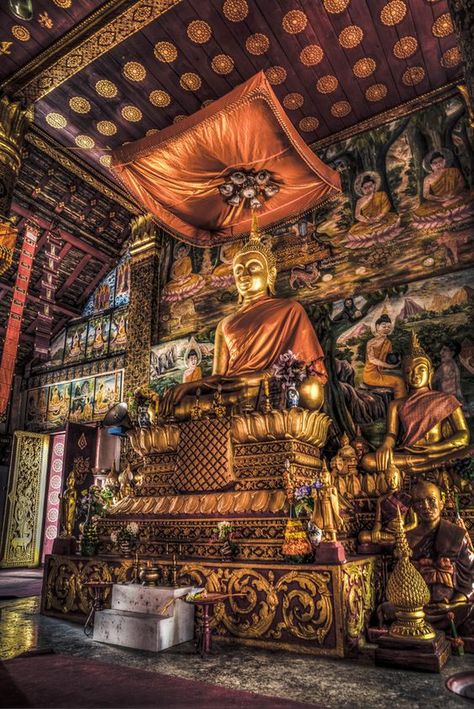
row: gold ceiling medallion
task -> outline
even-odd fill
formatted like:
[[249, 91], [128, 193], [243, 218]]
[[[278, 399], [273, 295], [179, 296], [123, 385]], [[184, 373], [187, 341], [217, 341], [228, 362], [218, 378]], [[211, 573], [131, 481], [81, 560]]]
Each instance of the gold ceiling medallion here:
[[84, 97], [74, 96], [76, 97], [72, 97], [69, 101], [69, 105], [71, 109], [77, 113], [83, 114], [88, 113], [91, 109], [91, 105], [89, 101]]
[[130, 105], [126, 105], [121, 109], [121, 113], [124, 119], [131, 122], [139, 122], [142, 118], [142, 113], [140, 109], [135, 106]]
[[270, 43], [269, 38], [265, 35], [260, 33], [256, 33], [248, 37], [246, 41], [246, 48], [249, 53], [253, 55], [260, 55], [265, 53], [269, 49]]
[[85, 149], [91, 149], [95, 146], [95, 142], [90, 136], [84, 135], [79, 135], [75, 138], [75, 142], [78, 147]]
[[209, 41], [212, 35], [212, 30], [209, 24], [202, 20], [195, 20], [190, 22], [187, 28], [187, 35], [194, 43], [199, 44], [203, 44]]
[[284, 82], [287, 76], [287, 72], [285, 68], [281, 66], [274, 66], [265, 70], [266, 77], [270, 84], [274, 85], [278, 85]]
[[300, 59], [301, 63], [307, 66], [313, 66], [319, 64], [322, 60], [324, 56], [324, 52], [322, 48], [318, 45], [314, 44], [310, 44], [302, 49], [300, 53]]
[[232, 72], [234, 68], [234, 60], [229, 55], [223, 54], [219, 54], [212, 59], [211, 66], [214, 72], [221, 75], [226, 75]]
[[111, 165], [112, 159], [110, 155], [104, 155], [99, 158], [100, 165], [101, 164], [105, 167], [109, 168]]
[[107, 98], [113, 98], [117, 96], [118, 92], [117, 86], [112, 82], [108, 80], [104, 79], [102, 80], [98, 80], [95, 85], [95, 89], [98, 95]]
[[383, 24], [387, 26], [394, 26], [403, 20], [407, 12], [407, 6], [403, 0], [390, 0], [382, 9], [380, 13], [380, 19]]
[[173, 123], [177, 123], [182, 120], [186, 118], [187, 116], [182, 114], [178, 114], [178, 115], [174, 117], [173, 122]]
[[249, 10], [246, 0], [225, 0], [222, 9], [225, 17], [230, 21], [234, 22], [238, 22], [242, 21], [247, 17]]
[[444, 37], [448, 36], [454, 32], [454, 28], [450, 14], [446, 12], [438, 17], [435, 21], [432, 26], [432, 34], [436, 37]]
[[440, 62], [443, 67], [448, 68], [456, 67], [461, 63], [462, 59], [461, 53], [459, 47], [456, 46], [446, 50], [443, 54]]
[[296, 34], [302, 32], [306, 27], [308, 22], [308, 18], [304, 12], [300, 10], [291, 10], [284, 15], [282, 22], [282, 26], [285, 31], [290, 34]]
[[316, 89], [321, 93], [326, 94], [334, 92], [338, 87], [339, 83], [337, 79], [334, 75], [325, 75], [318, 80], [316, 84]]
[[146, 136], [150, 136], [158, 133], [159, 131], [159, 130], [155, 128], [152, 128], [146, 131]]
[[29, 41], [31, 37], [31, 34], [28, 28], [19, 25], [15, 25], [11, 27], [11, 32], [15, 39], [24, 42]]
[[418, 46], [418, 42], [416, 38], [412, 36], [404, 36], [395, 43], [393, 47], [393, 53], [396, 58], [400, 59], [404, 59], [408, 58], [414, 54], [417, 50]]
[[162, 90], [153, 90], [149, 95], [149, 101], [155, 106], [160, 107], [164, 107], [168, 106], [171, 102], [171, 97], [166, 91]]
[[96, 126], [99, 133], [103, 135], [110, 136], [117, 134], [117, 127], [112, 121], [103, 120], [98, 122]]
[[66, 9], [72, 6], [72, 0], [53, 0], [54, 4], [63, 9]]
[[387, 94], [387, 88], [383, 83], [379, 83], [371, 85], [367, 88], [365, 92], [365, 96], [368, 101], [375, 102], [383, 99]]
[[319, 121], [316, 117], [310, 116], [307, 117], [305, 117], [299, 121], [299, 127], [301, 131], [306, 132], [310, 132], [315, 131], [319, 125]]
[[419, 84], [425, 77], [425, 71], [423, 67], [419, 66], [410, 67], [403, 73], [402, 78], [402, 82], [407, 86], [413, 86]]
[[376, 68], [376, 63], [374, 59], [370, 57], [365, 57], [360, 59], [353, 65], [352, 70], [354, 74], [357, 78], [366, 78], [374, 72]]
[[188, 72], [181, 75], [180, 80], [180, 84], [183, 89], [189, 91], [195, 91], [199, 89], [202, 85], [202, 81], [200, 77], [196, 73]]
[[363, 38], [364, 34], [363, 30], [359, 26], [355, 25], [350, 25], [342, 30], [339, 35], [339, 43], [342, 47], [346, 49], [350, 49], [355, 47], [359, 45]]
[[350, 104], [346, 101], [342, 100], [336, 102], [332, 105], [330, 110], [331, 114], [335, 117], [340, 118], [344, 117], [350, 113], [352, 109]]
[[338, 14], [344, 11], [348, 6], [351, 0], [323, 0], [325, 10], [331, 14]]
[[304, 97], [299, 93], [288, 93], [283, 99], [283, 104], [286, 109], [291, 110], [295, 110], [299, 108], [303, 105], [304, 101]]
[[177, 49], [171, 42], [165, 41], [161, 41], [156, 43], [154, 47], [154, 54], [157, 59], [163, 62], [170, 63], [176, 60], [178, 53]]
[[142, 81], [146, 78], [147, 72], [145, 68], [141, 63], [134, 61], [128, 61], [124, 66], [122, 71], [124, 75], [128, 80], [137, 82]]
[[64, 129], [67, 125], [67, 121], [65, 117], [61, 114], [55, 112], [51, 112], [46, 115], [46, 122], [52, 127], [58, 129]]

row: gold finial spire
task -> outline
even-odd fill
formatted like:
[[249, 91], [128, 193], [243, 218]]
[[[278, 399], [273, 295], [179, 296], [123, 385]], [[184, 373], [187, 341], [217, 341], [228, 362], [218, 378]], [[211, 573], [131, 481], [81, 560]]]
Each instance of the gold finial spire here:
[[412, 553], [407, 540], [400, 508], [397, 507], [397, 519], [396, 542], [394, 554], [398, 560], [393, 571], [388, 580], [386, 591], [387, 600], [394, 606], [396, 619], [390, 628], [389, 635], [393, 637], [400, 637], [429, 640], [435, 637], [435, 632], [431, 625], [426, 621], [423, 606], [429, 603], [430, 599], [429, 589], [425, 581], [410, 559]]
[[254, 208], [254, 210], [252, 210], [252, 222], [250, 236], [250, 240], [254, 241], [252, 240], [260, 241], [260, 233], [259, 229], [257, 212]]
[[431, 359], [422, 347], [420, 343], [417, 335], [413, 328], [410, 331], [410, 344], [408, 354], [405, 359], [405, 364], [412, 364], [414, 360], [419, 359], [424, 359], [432, 367]]

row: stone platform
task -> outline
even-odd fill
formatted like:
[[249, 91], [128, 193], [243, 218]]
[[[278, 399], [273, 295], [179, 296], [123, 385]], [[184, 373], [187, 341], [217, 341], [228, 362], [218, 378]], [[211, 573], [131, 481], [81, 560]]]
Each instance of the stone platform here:
[[[290, 650], [324, 656], [344, 657], [351, 654], [364, 634], [364, 629], [375, 606], [374, 595], [375, 557], [348, 557], [347, 563], [340, 565], [224, 562], [178, 559], [178, 579], [181, 586], [203, 586], [210, 592], [242, 594], [217, 605], [212, 622], [215, 639], [231, 640], [266, 648]], [[93, 558], [51, 555], [46, 558], [42, 602], [42, 612], [47, 615], [83, 622], [92, 602], [89, 592], [82, 584], [92, 579], [122, 583], [133, 578], [134, 560], [100, 556]], [[154, 565], [169, 566], [171, 559], [152, 558]], [[136, 605], [136, 609], [147, 607]]]
[[178, 599], [191, 591], [191, 586], [178, 588], [162, 587], [145, 587], [137, 584], [129, 585], [116, 584], [112, 587], [111, 608], [95, 612], [93, 640], [100, 642], [157, 652], [192, 639], [194, 634], [194, 608]]

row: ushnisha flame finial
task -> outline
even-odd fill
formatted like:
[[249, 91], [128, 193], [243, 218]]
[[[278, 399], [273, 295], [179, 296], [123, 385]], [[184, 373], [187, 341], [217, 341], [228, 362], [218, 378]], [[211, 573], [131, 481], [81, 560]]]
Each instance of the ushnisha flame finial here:
[[404, 364], [405, 368], [409, 365], [411, 366], [415, 360], [421, 359], [426, 361], [429, 365], [431, 369], [432, 363], [430, 358], [422, 347], [420, 343], [417, 335], [413, 328], [410, 331], [410, 345], [409, 350], [407, 355], [404, 359]]

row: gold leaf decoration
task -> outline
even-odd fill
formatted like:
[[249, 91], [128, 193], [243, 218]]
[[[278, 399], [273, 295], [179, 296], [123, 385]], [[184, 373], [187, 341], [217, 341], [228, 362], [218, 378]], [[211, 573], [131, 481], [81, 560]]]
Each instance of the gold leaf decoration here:
[[387, 94], [387, 87], [383, 83], [379, 83], [371, 85], [367, 88], [365, 92], [365, 96], [368, 101], [375, 102], [383, 99]]
[[106, 79], [102, 79], [97, 81], [95, 85], [95, 89], [98, 94], [103, 97], [108, 98], [113, 98], [117, 96], [118, 92], [118, 88], [113, 82]]
[[54, 4], [63, 9], [66, 9], [72, 6], [72, 0], [53, 0]]
[[178, 114], [178, 115], [174, 117], [173, 122], [173, 123], [177, 123], [182, 120], [186, 118], [187, 116], [182, 114]]
[[124, 65], [123, 69], [123, 73], [125, 77], [131, 81], [137, 82], [142, 81], [146, 78], [147, 72], [145, 67], [141, 63], [134, 61], [129, 61]]
[[155, 134], [159, 132], [159, 130], [155, 128], [152, 128], [146, 131], [146, 136], [150, 136]]
[[214, 72], [221, 75], [226, 75], [232, 72], [234, 68], [234, 60], [229, 55], [223, 54], [219, 54], [212, 59], [211, 66]]
[[418, 42], [416, 38], [408, 35], [401, 38], [394, 44], [393, 49], [393, 53], [396, 58], [400, 59], [404, 59], [408, 58], [414, 54], [417, 50], [418, 46]]
[[394, 26], [403, 20], [407, 12], [407, 6], [403, 0], [390, 0], [382, 9], [380, 13], [380, 19], [383, 24], [387, 26]]
[[195, 20], [190, 22], [187, 28], [187, 35], [194, 43], [199, 44], [203, 44], [209, 41], [212, 35], [212, 30], [209, 24], [202, 20]]
[[273, 66], [265, 70], [266, 77], [270, 84], [274, 85], [278, 85], [284, 82], [287, 76], [287, 72], [285, 68], [281, 66]]
[[446, 68], [450, 68], [458, 66], [462, 60], [462, 56], [459, 47], [456, 46], [449, 49], [444, 52], [441, 59], [441, 65]]
[[304, 101], [304, 97], [299, 93], [295, 92], [296, 93], [290, 93], [286, 95], [283, 99], [283, 106], [289, 110], [295, 110], [299, 108], [303, 105]]
[[15, 25], [11, 27], [11, 32], [14, 38], [20, 41], [25, 42], [30, 40], [31, 36], [29, 29], [23, 26], [19, 25]]
[[69, 101], [69, 105], [71, 109], [77, 113], [83, 114], [88, 113], [91, 109], [91, 104], [87, 98], [78, 96], [73, 96]]
[[338, 14], [344, 11], [348, 6], [351, 0], [323, 0], [325, 10], [329, 13], [334, 14]]
[[315, 44], [310, 44], [303, 48], [300, 53], [300, 59], [301, 63], [307, 66], [313, 66], [319, 64], [322, 60], [324, 56], [324, 51], [319, 45]]
[[319, 121], [316, 117], [310, 116], [302, 118], [299, 122], [299, 127], [301, 131], [306, 132], [310, 132], [315, 131], [319, 125]]
[[157, 59], [163, 62], [170, 63], [176, 60], [178, 53], [177, 49], [171, 42], [165, 41], [161, 41], [156, 43], [154, 47], [154, 54]]
[[98, 122], [96, 126], [99, 133], [103, 134], [101, 135], [111, 136], [117, 133], [117, 127], [112, 121], [103, 120]]
[[168, 106], [171, 102], [171, 97], [166, 91], [158, 89], [159, 90], [153, 90], [149, 95], [149, 101], [155, 106], [160, 107], [164, 107]]
[[142, 114], [141, 110], [137, 107], [132, 105], [126, 105], [121, 109], [121, 113], [123, 118], [131, 122], [139, 122], [142, 118]]
[[349, 114], [352, 109], [350, 104], [346, 101], [342, 100], [343, 101], [338, 101], [334, 103], [331, 107], [330, 111], [333, 116], [340, 118], [345, 116]]
[[225, 17], [230, 21], [234, 22], [238, 22], [242, 21], [247, 17], [249, 10], [246, 0], [225, 0], [222, 9]]
[[375, 70], [377, 65], [374, 59], [370, 57], [365, 57], [360, 59], [353, 65], [352, 70], [354, 74], [357, 78], [366, 78], [372, 74]]
[[402, 77], [402, 81], [405, 85], [409, 86], [413, 86], [418, 84], [424, 79], [425, 75], [425, 71], [423, 67], [419, 66], [413, 66], [415, 67], [410, 67], [403, 73]]
[[291, 10], [284, 15], [282, 22], [282, 26], [285, 31], [290, 34], [296, 34], [301, 32], [305, 29], [307, 25], [308, 19], [306, 15], [303, 11], [299, 10]]
[[363, 38], [364, 34], [363, 30], [357, 25], [350, 25], [342, 30], [339, 35], [339, 42], [342, 47], [346, 49], [350, 49], [355, 47], [359, 45]]
[[65, 128], [67, 124], [67, 120], [62, 114], [55, 112], [51, 112], [46, 115], [46, 121], [50, 126], [54, 128], [59, 129]]
[[89, 136], [81, 134], [82, 135], [78, 135], [75, 139], [75, 142], [78, 147], [85, 149], [91, 149], [95, 146], [95, 142], [94, 139]]
[[265, 53], [269, 49], [270, 43], [269, 38], [265, 34], [257, 33], [248, 37], [246, 41], [246, 48], [249, 53], [253, 55], [260, 55]]
[[448, 36], [454, 32], [454, 28], [450, 14], [447, 12], [439, 16], [435, 21], [432, 26], [432, 34], [436, 37], [444, 37]]
[[337, 88], [339, 84], [338, 79], [333, 75], [326, 75], [317, 80], [316, 87], [319, 92], [325, 94], [334, 92]]
[[99, 158], [100, 165], [101, 164], [105, 167], [109, 168], [111, 165], [112, 159], [110, 155], [104, 155]]
[[199, 89], [202, 85], [202, 81], [200, 77], [196, 74], [192, 72], [188, 72], [181, 75], [180, 80], [180, 84], [182, 88], [188, 91], [195, 91]]

